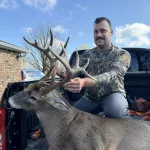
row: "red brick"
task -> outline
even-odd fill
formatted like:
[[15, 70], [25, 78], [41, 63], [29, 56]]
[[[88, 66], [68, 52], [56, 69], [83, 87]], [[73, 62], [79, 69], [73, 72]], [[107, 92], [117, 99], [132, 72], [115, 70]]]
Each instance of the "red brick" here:
[[2, 96], [5, 89], [8, 83], [13, 82], [17, 82], [21, 80], [21, 64], [20, 60], [17, 60], [16, 57], [18, 54], [19, 53], [11, 51], [0, 49], [0, 99], [1, 97]]

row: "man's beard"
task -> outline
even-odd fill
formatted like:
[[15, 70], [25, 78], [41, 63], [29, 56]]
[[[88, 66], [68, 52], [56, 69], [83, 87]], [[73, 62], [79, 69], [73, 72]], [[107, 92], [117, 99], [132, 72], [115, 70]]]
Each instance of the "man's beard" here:
[[104, 50], [109, 48], [109, 43], [106, 43], [106, 41], [102, 44], [97, 43], [96, 46], [100, 49]]
[[[99, 37], [96, 39], [96, 43], [97, 47], [101, 48], [99, 49], [104, 49], [106, 46], [105, 42], [105, 38]], [[102, 44], [100, 45], [98, 41], [99, 40], [103, 40], [104, 44]]]
[[101, 49], [105, 49], [105, 45], [97, 45], [97, 47]]
[[106, 43], [103, 44], [99, 45], [101, 44], [97, 44], [97, 46], [99, 49], [103, 49], [103, 50], [108, 48], [108, 44]]

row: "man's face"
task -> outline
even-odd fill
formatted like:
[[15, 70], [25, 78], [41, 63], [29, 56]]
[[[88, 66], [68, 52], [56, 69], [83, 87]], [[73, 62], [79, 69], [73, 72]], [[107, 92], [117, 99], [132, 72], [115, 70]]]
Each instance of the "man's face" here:
[[113, 33], [113, 32], [108, 23], [106, 23], [108, 22], [104, 20], [97, 24], [95, 22], [94, 27], [94, 41], [97, 47], [99, 47], [101, 49], [105, 49], [109, 48], [109, 47], [111, 43], [111, 37]]

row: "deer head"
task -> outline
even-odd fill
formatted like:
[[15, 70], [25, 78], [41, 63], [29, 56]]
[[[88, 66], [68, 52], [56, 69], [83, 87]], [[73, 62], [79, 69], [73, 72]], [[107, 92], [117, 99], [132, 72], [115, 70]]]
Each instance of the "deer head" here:
[[[46, 75], [39, 81], [31, 84], [24, 90], [11, 97], [10, 96], [9, 102], [12, 107], [20, 109], [36, 109], [41, 106], [41, 104], [45, 102], [48, 99], [50, 105], [51, 105], [56, 108], [66, 110], [67, 106], [65, 102], [62, 99], [61, 95], [54, 90], [58, 87], [62, 86], [77, 73], [82, 72], [88, 77], [95, 80], [93, 77], [88, 74], [85, 70], [89, 63], [89, 59], [87, 62], [83, 67], [79, 67], [79, 56], [77, 52], [76, 50], [76, 53], [77, 56], [76, 59], [75, 67], [71, 68], [67, 59], [66, 49], [65, 49], [69, 40], [69, 37], [67, 40], [65, 44], [65, 46], [61, 45], [62, 49], [60, 53], [56, 54], [57, 53], [53, 51], [53, 36], [51, 30], [50, 31], [51, 39], [48, 48], [43, 48], [39, 46], [36, 40], [34, 41], [36, 42], [32, 43], [25, 38], [24, 39], [26, 42], [39, 50], [45, 54], [48, 58], [51, 66], [48, 71]], [[57, 64], [59, 60], [64, 66], [66, 70], [67, 74], [65, 78], [58, 82], [55, 79]], [[64, 54], [65, 57], [60, 57]]]

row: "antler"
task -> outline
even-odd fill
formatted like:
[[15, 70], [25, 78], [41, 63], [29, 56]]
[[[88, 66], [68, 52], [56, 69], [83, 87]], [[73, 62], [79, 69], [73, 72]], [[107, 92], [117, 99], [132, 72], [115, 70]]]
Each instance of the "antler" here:
[[[48, 69], [47, 74], [40, 80], [47, 80], [49, 77], [51, 72], [51, 68], [53, 68], [53, 65], [54, 67], [56, 60], [57, 62], [57, 59], [51, 56], [50, 53], [49, 54], [51, 48], [53, 44], [53, 35], [51, 29], [50, 31], [50, 38], [51, 36], [50, 40], [50, 44], [49, 44], [48, 48], [43, 48], [39, 46], [36, 40], [35, 41], [34, 43], [33, 43], [29, 41], [24, 37], [23, 38], [27, 43], [36, 48], [45, 54], [48, 58], [50, 62], [50, 66], [51, 66], [49, 70]], [[69, 40], [69, 36], [64, 46], [66, 49]], [[63, 51], [62, 49], [59, 55], [62, 56], [64, 52]]]
[[[51, 38], [50, 43], [46, 49], [42, 48], [38, 45], [37, 41], [35, 39], [35, 43], [33, 43], [29, 42], [24, 36], [24, 39], [27, 43], [36, 48], [45, 54], [48, 58], [51, 64], [51, 66], [49, 70], [45, 76], [37, 83], [33, 84], [35, 85], [28, 86], [31, 88], [32, 87], [40, 89], [41, 96], [51, 91], [56, 88], [65, 84], [68, 80], [72, 78], [77, 74], [81, 72], [82, 72], [88, 77], [94, 80], [97, 80], [94, 78], [85, 71], [85, 70], [89, 64], [89, 61], [91, 60], [88, 59], [87, 63], [82, 67], [79, 66], [79, 56], [77, 50], [76, 51], [76, 62], [74, 67], [72, 68], [71, 68], [68, 60], [66, 61], [67, 56], [66, 49], [67, 43], [68, 45], [69, 37], [67, 40], [64, 46], [61, 44], [62, 49], [60, 53], [58, 54], [55, 53], [51, 48], [53, 44], [53, 35], [50, 29], [50, 34]], [[66, 70], [67, 74], [65, 78], [58, 82], [55, 81], [56, 70], [55, 72], [56, 67], [56, 61], [59, 60], [64, 66]], [[49, 80], [48, 80], [51, 73], [52, 73], [52, 75], [50, 83], [49, 84]], [[64, 57], [59, 57], [63, 55], [64, 53]], [[53, 54], [54, 57], [53, 58], [51, 54]]]
[[[79, 64], [79, 55], [76, 49], [76, 58], [75, 65], [72, 69], [70, 66], [69, 62], [67, 60], [67, 62], [53, 51], [51, 50], [50, 50], [53, 55], [64, 65], [67, 71], [68, 75], [68, 79], [70, 79], [77, 74], [81, 72], [82, 72], [88, 77], [94, 80], [97, 80], [94, 78], [89, 74], [85, 71], [85, 70], [89, 64], [90, 60], [89, 58], [87, 62], [83, 67], [80, 67]], [[66, 54], [66, 50], [61, 43], [61, 46], [64, 52], [64, 54], [67, 58]]]

